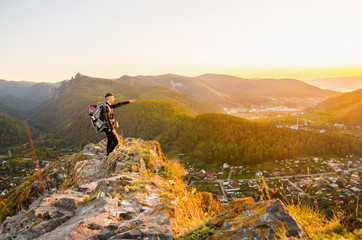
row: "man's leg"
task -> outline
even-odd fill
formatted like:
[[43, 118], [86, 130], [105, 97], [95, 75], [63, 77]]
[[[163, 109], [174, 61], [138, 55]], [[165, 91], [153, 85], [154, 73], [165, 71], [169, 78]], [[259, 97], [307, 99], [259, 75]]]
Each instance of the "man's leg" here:
[[112, 132], [110, 132], [111, 144], [109, 149], [109, 153], [108, 154], [113, 151], [116, 146], [117, 146], [119, 142], [117, 136]]
[[115, 135], [110, 131], [107, 130], [109, 129], [105, 129], [104, 132], [106, 133], [107, 139], [107, 149], [106, 147], [107, 153], [107, 157], [111, 151], [112, 150], [110, 150], [113, 143], [112, 144], [113, 140], [113, 137], [111, 136]]

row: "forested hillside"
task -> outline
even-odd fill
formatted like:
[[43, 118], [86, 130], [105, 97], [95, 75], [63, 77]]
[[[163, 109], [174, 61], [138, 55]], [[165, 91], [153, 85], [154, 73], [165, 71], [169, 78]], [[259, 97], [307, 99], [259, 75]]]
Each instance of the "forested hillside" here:
[[45, 83], [23, 82], [0, 80], [0, 101], [10, 106], [24, 110], [29, 109], [30, 106], [36, 105], [49, 98], [49, 95], [52, 89], [56, 87], [56, 85], [51, 83]]
[[12, 116], [16, 118], [21, 118], [22, 116], [22, 112], [19, 110], [5, 104], [0, 101], [0, 113], [6, 114]]
[[[8, 149], [8, 147], [20, 144], [24, 144], [28, 141], [28, 137], [27, 130], [26, 126], [24, 122], [15, 118], [2, 113], [0, 113], [0, 153], [6, 153]], [[39, 132], [33, 128], [30, 128], [35, 137]]]
[[[114, 110], [115, 118], [118, 120], [120, 127], [116, 130], [124, 136], [132, 136], [152, 140], [154, 139], [160, 141], [163, 147], [170, 150], [172, 146], [180, 135], [185, 123], [193, 117], [189, 112], [177, 105], [168, 101], [162, 100], [140, 100], [133, 104], [129, 104], [121, 107]], [[80, 146], [92, 142], [96, 142], [105, 137], [105, 133], [96, 133], [90, 123], [90, 120], [86, 110], [82, 110], [75, 118], [74, 121], [56, 132], [56, 137], [63, 138], [72, 145]]]
[[223, 114], [203, 114], [195, 117], [185, 126], [179, 141], [182, 151], [187, 152], [191, 152], [197, 157], [206, 162], [215, 162], [220, 161], [236, 164], [248, 164], [261, 163], [265, 161], [280, 159], [292, 158], [304, 156], [344, 156], [347, 154], [362, 154], [362, 138], [349, 135], [333, 135], [301, 130], [294, 130], [287, 128], [279, 128], [263, 124], [250, 122], [244, 119]]
[[0, 103], [6, 104], [7, 105], [17, 110], [18, 114], [17, 117], [23, 117], [27, 114], [24, 113], [27, 112], [32, 109], [38, 106], [40, 103], [39, 101], [28, 98], [25, 98], [21, 96], [9, 95], [0, 95]]
[[[47, 100], [51, 91], [57, 85], [49, 83], [41, 83], [18, 81], [12, 81], [0, 80], [0, 152], [3, 153], [7, 152], [9, 147], [21, 144], [27, 141], [27, 132], [25, 124], [22, 120], [25, 120], [32, 111], [35, 108], [42, 102]], [[30, 127], [35, 138], [39, 133], [39, 131], [31, 126]]]
[[[125, 137], [133, 137], [159, 141], [166, 152], [181, 152], [186, 153], [204, 162], [214, 163], [253, 164], [272, 160], [307, 156], [343, 156], [350, 154], [362, 155], [362, 138], [348, 135], [333, 135], [301, 130], [294, 130], [287, 128], [279, 128], [250, 121], [224, 114], [202, 114], [195, 117], [180, 107], [167, 101], [153, 100], [142, 100], [115, 110], [115, 118], [119, 121], [120, 127], [117, 131]], [[95, 142], [106, 136], [104, 133], [96, 134], [90, 125], [87, 113], [83, 111], [77, 115], [73, 122], [64, 128], [59, 130], [56, 134], [59, 138], [63, 138], [71, 144], [80, 146], [86, 143]]]

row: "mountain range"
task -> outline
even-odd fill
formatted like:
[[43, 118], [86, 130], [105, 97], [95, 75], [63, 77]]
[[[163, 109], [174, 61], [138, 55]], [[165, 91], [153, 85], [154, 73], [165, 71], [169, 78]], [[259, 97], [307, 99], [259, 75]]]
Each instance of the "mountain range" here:
[[324, 90], [306, 83], [302, 81], [294, 79], [267, 79], [269, 78], [261, 79], [245, 79], [227, 75], [213, 74], [206, 74], [198, 77], [199, 78], [205, 80], [214, 85], [220, 87], [226, 88], [232, 90], [236, 90], [240, 92], [246, 92], [250, 94], [254, 94], [266, 97], [327, 97], [336, 96], [340, 94], [334, 91]]
[[[204, 113], [218, 113], [222, 112], [223, 103], [238, 106], [245, 104], [259, 104], [271, 97], [283, 97], [292, 96], [287, 92], [297, 89], [301, 91], [295, 95], [300, 97], [317, 96], [334, 96], [342, 93], [320, 89], [296, 80], [263, 80], [264, 82], [271, 81], [274, 87], [265, 88], [261, 86], [259, 91], [251, 82], [230, 76], [222, 75], [203, 75], [196, 78], [191, 78], [175, 75], [123, 77], [113, 80], [98, 78], [77, 74], [73, 79], [62, 82], [59, 87], [49, 89], [47, 85], [42, 85], [48, 92], [49, 98], [28, 111], [14, 108], [4, 104], [0, 105], [0, 113], [18, 117], [19, 112], [24, 113], [19, 118], [28, 121], [30, 125], [46, 134], [51, 134], [57, 138], [66, 140], [71, 145], [81, 146], [90, 142], [97, 141], [104, 137], [103, 134], [96, 134], [90, 125], [87, 110], [88, 105], [98, 102], [103, 102], [105, 93], [114, 92], [117, 101], [122, 101], [134, 98], [138, 99], [135, 105], [123, 107], [115, 111], [115, 115], [121, 127], [118, 131], [126, 136], [139, 137], [150, 140], [155, 139], [159, 141], [167, 151], [186, 151], [194, 154], [204, 160], [216, 157], [229, 161], [263, 161], [268, 158], [295, 156], [295, 154], [311, 154], [331, 151], [335, 154], [340, 154], [327, 147], [329, 140], [299, 132], [278, 129], [274, 127], [259, 125], [223, 114], [215, 115]], [[313, 148], [301, 149], [296, 145], [287, 146], [281, 142], [288, 142], [288, 138], [301, 139], [307, 138], [320, 143], [319, 150]], [[269, 135], [277, 135], [289, 136], [287, 138], [275, 138], [273, 146]], [[8, 134], [9, 142], [14, 138], [14, 143], [18, 143], [16, 135]], [[224, 81], [234, 87], [218, 87]], [[247, 89], [247, 94], [243, 95], [237, 90], [242, 88]], [[237, 159], [239, 154], [243, 154], [243, 159]], [[343, 139], [335, 139], [336, 142], [343, 142]], [[5, 127], [13, 121], [6, 121]], [[239, 132], [246, 132], [246, 135], [240, 135]], [[355, 150], [351, 149], [344, 149], [348, 152]], [[236, 149], [230, 152], [230, 147]], [[212, 147], [206, 150], [205, 146]], [[237, 98], [239, 92], [242, 96]], [[211, 144], [205, 145], [209, 140]], [[220, 135], [227, 139], [221, 139]]]
[[269, 102], [271, 98], [280, 97], [278, 98], [293, 97], [326, 97], [339, 96], [339, 92], [324, 90], [301, 81], [294, 79], [245, 79], [227, 75], [211, 74], [207, 74], [196, 77], [187, 77], [171, 74], [156, 76], [124, 76], [114, 81], [136, 86], [148, 86], [161, 85], [190, 96], [224, 107], [242, 107], [255, 105], [259, 106]]
[[231, 107], [246, 106], [252, 104], [256, 105], [260, 105], [267, 101], [267, 98], [247, 93], [248, 92], [241, 92], [230, 89], [226, 89], [222, 87], [216, 86], [200, 78], [187, 77], [171, 74], [165, 74], [167, 75], [155, 76], [135, 76], [137, 77], [124, 76], [116, 80], [118, 82], [135, 85], [135, 86], [148, 84], [150, 86], [159, 85], [167, 87], [176, 91], [184, 94], [213, 104], [222, 107]]
[[174, 103], [188, 110], [194, 114], [198, 114], [206, 112], [217, 112], [222, 110], [213, 105], [182, 94], [162, 86], [158, 86], [143, 87], [126, 85], [111, 80], [98, 78], [93, 78], [79, 74], [72, 80], [63, 82], [59, 87], [52, 92], [53, 97], [36, 108], [28, 118], [30, 123], [41, 130], [54, 132], [62, 128], [71, 123], [75, 116], [79, 113], [86, 110], [89, 105], [96, 102], [104, 102], [104, 97], [107, 92], [114, 92], [117, 101], [122, 101], [126, 99], [151, 99], [166, 100]]
[[42, 82], [44, 83], [39, 83], [22, 81], [18, 82], [16, 81], [12, 81], [0, 80], [0, 102], [21, 110], [27, 110], [33, 108], [42, 102], [48, 99], [50, 91], [58, 85], [49, 83]]

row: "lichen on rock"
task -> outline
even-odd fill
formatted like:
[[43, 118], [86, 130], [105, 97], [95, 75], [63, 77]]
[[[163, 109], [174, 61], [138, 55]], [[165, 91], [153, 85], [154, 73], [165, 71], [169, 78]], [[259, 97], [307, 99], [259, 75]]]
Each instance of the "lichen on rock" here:
[[299, 238], [303, 237], [303, 233], [296, 221], [286, 210], [282, 202], [278, 199], [266, 201], [254, 202], [249, 199], [238, 199], [228, 203], [227, 210], [219, 215], [216, 219], [216, 225], [220, 226], [218, 230], [210, 239], [275, 239], [276, 236], [284, 235], [287, 237], [295, 237]]

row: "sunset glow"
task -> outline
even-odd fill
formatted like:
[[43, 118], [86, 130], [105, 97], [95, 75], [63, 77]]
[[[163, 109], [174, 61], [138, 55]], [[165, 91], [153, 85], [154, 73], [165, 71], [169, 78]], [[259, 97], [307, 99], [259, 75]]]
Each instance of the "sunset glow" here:
[[241, 77], [287, 77], [303, 79], [344, 76], [362, 76], [362, 34], [360, 30], [362, 2], [355, 0], [303, 0], [277, 0], [241, 1], [201, 0], [165, 1], [161, 0], [117, 1], [47, 1], [43, 0], [29, 1], [0, 0], [0, 27], [2, 34], [0, 41], [0, 79], [55, 82], [68, 79], [77, 72], [92, 76], [115, 78], [125, 75], [151, 75], [171, 73], [189, 76], [195, 76], [206, 73], [228, 74]]

